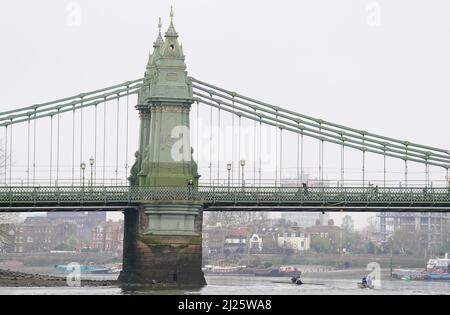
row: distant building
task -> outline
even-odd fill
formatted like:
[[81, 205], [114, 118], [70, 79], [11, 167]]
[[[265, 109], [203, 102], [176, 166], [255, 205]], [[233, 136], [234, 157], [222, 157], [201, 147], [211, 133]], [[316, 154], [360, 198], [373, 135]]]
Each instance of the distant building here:
[[10, 230], [8, 232], [10, 243], [8, 247], [8, 252], [21, 253], [46, 252], [54, 250], [71, 248], [70, 249], [76, 249], [67, 243], [72, 238], [73, 238], [76, 232], [76, 224], [65, 222], [52, 222], [52, 221], [42, 217], [33, 217], [31, 218], [27, 218], [24, 223], [10, 226]]
[[310, 250], [311, 238], [308, 232], [304, 228], [296, 227], [291, 227], [278, 235], [278, 244], [280, 248], [289, 249], [296, 251], [305, 251]]
[[117, 252], [122, 252], [123, 250], [124, 224], [123, 220], [116, 222], [109, 220], [110, 221], [99, 223], [91, 232], [91, 243], [90, 248], [100, 250], [98, 251]]
[[321, 225], [326, 225], [330, 218], [330, 214], [328, 213], [323, 214], [322, 212], [290, 212], [288, 213], [282, 213], [282, 218], [286, 220], [297, 224], [298, 227], [308, 228], [316, 225], [318, 219]]
[[60, 221], [62, 222], [76, 224], [76, 237], [85, 242], [91, 241], [91, 231], [99, 224], [107, 221], [107, 213], [102, 211], [97, 212], [47, 212], [47, 217], [51, 222]]
[[318, 224], [321, 222], [316, 222], [316, 225], [313, 226], [306, 229], [307, 233], [309, 233], [312, 237], [331, 238], [333, 233], [334, 234], [339, 233], [343, 230], [341, 228], [335, 225], [333, 220], [329, 220], [327, 225]]
[[393, 212], [385, 212], [378, 215], [380, 222], [380, 243], [386, 243], [396, 230], [400, 230], [411, 233], [412, 238], [419, 236], [420, 247], [433, 251], [438, 248], [448, 241], [448, 229], [450, 226], [450, 213], [437, 213]]

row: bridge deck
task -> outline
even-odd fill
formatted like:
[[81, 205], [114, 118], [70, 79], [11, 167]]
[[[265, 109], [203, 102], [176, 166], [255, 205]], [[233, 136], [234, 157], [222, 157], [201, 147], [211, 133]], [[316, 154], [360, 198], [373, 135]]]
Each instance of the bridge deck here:
[[196, 201], [203, 203], [207, 211], [354, 211], [433, 211], [450, 211], [450, 188], [419, 188], [329, 187], [302, 188], [294, 187], [212, 187], [202, 186], [197, 189], [186, 187], [117, 187], [96, 186], [95, 187], [0, 187], [0, 211], [5, 212], [75, 211], [122, 211], [127, 208], [132, 208], [144, 203]]

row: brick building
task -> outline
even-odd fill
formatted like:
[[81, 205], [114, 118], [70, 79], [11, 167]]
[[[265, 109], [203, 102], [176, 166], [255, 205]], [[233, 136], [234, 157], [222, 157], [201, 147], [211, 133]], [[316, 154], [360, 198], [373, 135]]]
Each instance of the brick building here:
[[99, 224], [92, 230], [91, 235], [91, 241], [90, 246], [92, 249], [96, 249], [100, 251], [117, 252], [122, 253], [123, 249], [124, 225], [123, 219], [117, 222], [110, 220]]
[[21, 253], [44, 252], [60, 249], [70, 249], [74, 250], [73, 244], [69, 244], [71, 240], [76, 240], [76, 224], [65, 222], [54, 222], [44, 217], [30, 217], [25, 220], [24, 223], [17, 225], [11, 225], [8, 234], [10, 242], [8, 248], [8, 252]]

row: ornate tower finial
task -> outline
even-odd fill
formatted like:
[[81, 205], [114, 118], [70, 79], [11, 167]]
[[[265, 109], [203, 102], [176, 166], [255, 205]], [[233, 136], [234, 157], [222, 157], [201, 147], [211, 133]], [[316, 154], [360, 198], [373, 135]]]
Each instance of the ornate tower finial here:
[[168, 31], [166, 33], [166, 37], [178, 37], [178, 35], [174, 27], [173, 22], [174, 13], [173, 6], [171, 6], [170, 15], [170, 19], [171, 19]]
[[161, 17], [159, 18], [158, 27], [159, 31], [158, 36], [155, 42], [154, 43], [154, 47], [161, 47], [163, 45], [164, 41], [161, 34], [162, 24], [162, 22]]

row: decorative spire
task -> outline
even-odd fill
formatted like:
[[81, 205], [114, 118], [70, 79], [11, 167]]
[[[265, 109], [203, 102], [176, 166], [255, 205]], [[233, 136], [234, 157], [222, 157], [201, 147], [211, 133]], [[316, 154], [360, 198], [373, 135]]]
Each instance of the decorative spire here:
[[161, 34], [162, 25], [161, 18], [160, 16], [158, 26], [159, 32], [158, 36], [155, 42], [154, 43], [154, 48], [158, 47], [162, 47], [162, 46], [164, 43], [164, 41]]
[[170, 25], [165, 35], [167, 37], [178, 37], [178, 35], [174, 27], [173, 22], [174, 13], [173, 6], [171, 6], [170, 16], [171, 20]]

